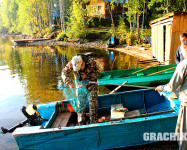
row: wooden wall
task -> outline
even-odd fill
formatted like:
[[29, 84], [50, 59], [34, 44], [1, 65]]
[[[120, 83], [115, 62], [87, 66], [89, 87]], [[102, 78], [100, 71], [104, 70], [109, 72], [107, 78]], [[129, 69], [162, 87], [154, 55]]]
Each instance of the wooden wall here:
[[[115, 16], [120, 15], [118, 14], [122, 15], [123, 8], [122, 8], [121, 4], [117, 4], [119, 5], [115, 4], [115, 7], [113, 11], [112, 9], [112, 14]], [[108, 9], [108, 5], [109, 4], [105, 3], [105, 9], [106, 7], [105, 11], [105, 15], [106, 17], [104, 18], [109, 18], [110, 16], [110, 14]], [[124, 10], [127, 11], [127, 9]], [[110, 7], [110, 9], [111, 9], [111, 8]]]
[[99, 16], [103, 18], [105, 18], [106, 14], [105, 11], [106, 7], [105, 2], [102, 1], [104, 0], [97, 0], [97, 2], [93, 1], [89, 2], [86, 6], [87, 10], [87, 15], [90, 16], [95, 17], [99, 17]]
[[[92, 0], [92, 1], [86, 4], [87, 11], [87, 15], [90, 16], [95, 17], [110, 18], [110, 14], [108, 8], [108, 4], [102, 0], [97, 0], [97, 2], [94, 1], [96, 0]], [[114, 10], [112, 11], [113, 15], [123, 14], [122, 13], [122, 8], [121, 4], [114, 4], [116, 5]], [[127, 9], [124, 10], [127, 11]]]

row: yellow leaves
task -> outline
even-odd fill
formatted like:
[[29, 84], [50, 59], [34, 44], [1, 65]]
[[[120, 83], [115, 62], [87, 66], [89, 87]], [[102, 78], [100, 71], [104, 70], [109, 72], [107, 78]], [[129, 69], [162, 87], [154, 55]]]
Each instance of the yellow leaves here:
[[86, 12], [85, 11], [82, 6], [82, 5], [83, 4], [78, 1], [74, 0], [72, 4], [72, 10], [70, 18], [69, 26], [67, 30], [67, 36], [71, 39], [76, 40], [85, 38], [85, 21], [84, 17]]

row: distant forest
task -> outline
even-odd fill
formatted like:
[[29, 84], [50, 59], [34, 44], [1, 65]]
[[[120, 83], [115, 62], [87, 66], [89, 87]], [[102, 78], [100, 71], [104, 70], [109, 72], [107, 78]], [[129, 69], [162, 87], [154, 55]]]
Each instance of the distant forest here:
[[[69, 38], [73, 38], [76, 33], [78, 38], [82, 38], [86, 36], [87, 28], [93, 27], [97, 27], [96, 24], [100, 24], [100, 28], [101, 27], [106, 25], [98, 22], [103, 22], [102, 19], [94, 19], [94, 17], [88, 17], [86, 4], [91, 3], [96, 6], [99, 0], [2, 0], [0, 3], [0, 33], [8, 34], [25, 34], [29, 35], [40, 34], [40, 36], [44, 36], [48, 32], [50, 32], [51, 26], [55, 24], [63, 31], [63, 36], [65, 32]], [[118, 15], [118, 23], [115, 23], [115, 27], [118, 26], [124, 26], [129, 29], [134, 28], [150, 28], [148, 23], [152, 20], [171, 12], [183, 12], [187, 11], [187, 0], [127, 0], [129, 1], [124, 0], [110, 0], [104, 0], [104, 2], [110, 5], [111, 17], [108, 18], [111, 22], [109, 26], [114, 27], [113, 17], [115, 21], [115, 17], [112, 15], [112, 11], [120, 4], [126, 10], [122, 13], [120, 18]], [[124, 3], [120, 2], [124, 1]]]

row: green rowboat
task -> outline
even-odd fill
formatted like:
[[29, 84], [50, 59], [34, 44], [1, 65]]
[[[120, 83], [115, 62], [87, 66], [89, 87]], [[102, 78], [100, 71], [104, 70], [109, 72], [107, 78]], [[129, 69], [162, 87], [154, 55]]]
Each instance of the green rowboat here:
[[[166, 65], [150, 67], [151, 68], [146, 69], [146, 67], [144, 68], [137, 68], [120, 70], [116, 70], [112, 71], [102, 72], [98, 80], [99, 85], [116, 84], [121, 84], [127, 81], [126, 85], [131, 85], [150, 86], [154, 86], [168, 83], [172, 76], [175, 70], [176, 64], [171, 64], [173, 65]], [[106, 83], [104, 84], [99, 84], [101, 83]], [[135, 73], [136, 72], [138, 73]], [[152, 74], [154, 75], [151, 75]]]

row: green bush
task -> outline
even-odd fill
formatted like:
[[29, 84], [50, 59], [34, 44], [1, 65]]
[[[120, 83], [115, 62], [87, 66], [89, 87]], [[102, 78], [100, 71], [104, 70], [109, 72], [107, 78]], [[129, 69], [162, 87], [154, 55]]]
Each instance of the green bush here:
[[45, 28], [47, 29], [43, 30], [44, 38], [48, 37], [52, 32], [53, 32], [51, 28]]
[[111, 25], [111, 19], [110, 18], [104, 19], [106, 18], [96, 17], [88, 17], [86, 18], [87, 24], [87, 25], [89, 28], [94, 27], [110, 27]]
[[56, 40], [59, 41], [67, 41], [67, 37], [65, 32], [63, 31], [61, 32], [57, 35], [57, 36]]
[[92, 27], [97, 27], [101, 24], [100, 23], [101, 18], [99, 17], [88, 17], [87, 20], [87, 25], [89, 28]]
[[127, 33], [126, 37], [126, 41], [127, 45], [130, 45], [128, 46], [132, 45], [136, 45], [138, 41], [137, 40], [137, 32], [133, 30], [131, 31], [128, 33]]
[[67, 34], [68, 38], [74, 41], [77, 41], [81, 39], [85, 39], [85, 35], [84, 30], [79, 28], [79, 27], [74, 26], [73, 28], [68, 28], [67, 30]]
[[127, 34], [128, 33], [127, 28], [124, 21], [122, 17], [120, 16], [119, 20], [119, 24], [118, 28], [117, 33], [119, 40], [119, 44], [126, 44]]
[[33, 34], [37, 34], [39, 31], [40, 30], [36, 27], [34, 27], [33, 30]]
[[150, 45], [144, 44], [144, 42], [145, 36], [150, 37], [151, 37], [151, 29], [142, 29], [144, 30], [140, 30], [140, 36], [141, 44], [143, 44], [143, 46], [148, 46]]
[[113, 27], [111, 26], [110, 30], [109, 28], [109, 34], [110, 32], [111, 36], [115, 37], [115, 35]]

